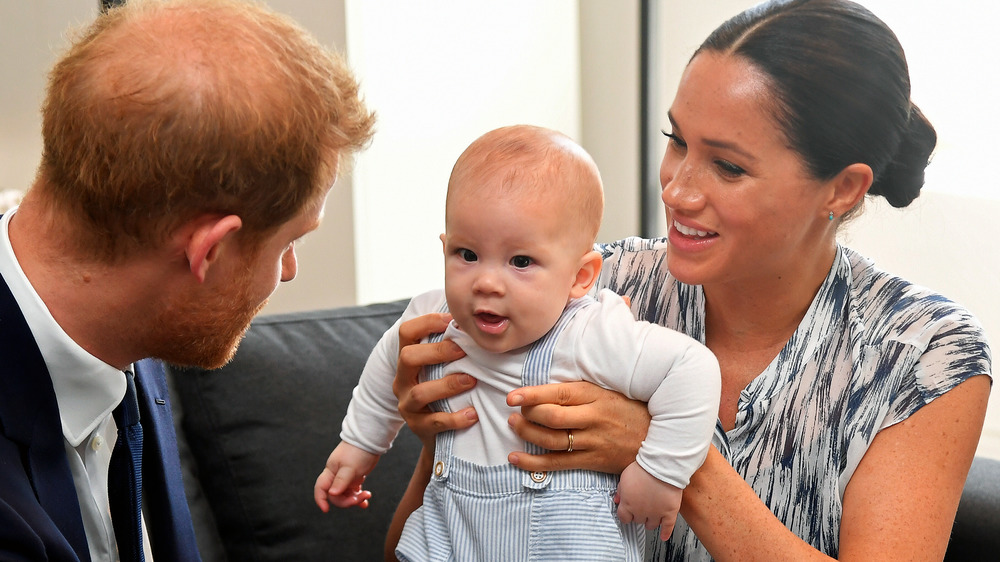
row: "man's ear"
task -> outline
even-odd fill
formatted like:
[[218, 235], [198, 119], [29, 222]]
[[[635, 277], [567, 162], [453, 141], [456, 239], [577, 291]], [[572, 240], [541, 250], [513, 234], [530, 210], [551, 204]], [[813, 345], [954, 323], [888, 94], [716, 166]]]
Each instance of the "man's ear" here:
[[828, 205], [828, 209], [833, 212], [835, 216], [840, 217], [855, 207], [867, 193], [873, 182], [873, 172], [870, 166], [862, 163], [854, 163], [841, 170], [833, 180], [833, 188]]
[[214, 263], [218, 256], [221, 243], [243, 227], [241, 217], [234, 215], [224, 215], [226, 216], [204, 217], [195, 220], [193, 229], [186, 242], [185, 253], [191, 272], [199, 282], [203, 284], [210, 266]]
[[590, 251], [581, 258], [579, 268], [577, 272], [576, 278], [570, 292], [570, 298], [578, 298], [586, 295], [597, 280], [603, 264], [603, 259], [601, 254], [595, 251]]

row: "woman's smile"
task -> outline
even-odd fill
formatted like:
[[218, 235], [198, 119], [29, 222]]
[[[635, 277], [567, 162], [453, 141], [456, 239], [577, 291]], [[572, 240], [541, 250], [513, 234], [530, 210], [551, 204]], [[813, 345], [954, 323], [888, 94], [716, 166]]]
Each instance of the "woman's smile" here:
[[674, 228], [683, 235], [690, 237], [695, 237], [704, 238], [718, 235], [716, 232], [701, 230], [689, 227], [686, 226], [675, 220], [673, 223]]

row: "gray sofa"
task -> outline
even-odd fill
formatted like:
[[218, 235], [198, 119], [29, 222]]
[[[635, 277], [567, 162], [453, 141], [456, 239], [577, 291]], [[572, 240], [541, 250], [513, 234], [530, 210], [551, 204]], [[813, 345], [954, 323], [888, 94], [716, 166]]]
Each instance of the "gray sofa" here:
[[367, 481], [374, 494], [368, 509], [319, 511], [312, 499], [313, 484], [333, 447], [339, 442], [340, 423], [367, 356], [382, 333], [402, 314], [406, 301], [368, 306], [261, 317], [255, 320], [232, 362], [218, 371], [170, 369], [173, 400], [188, 496], [204, 561], [369, 561], [382, 559], [383, 541], [391, 515], [407, 484], [421, 444], [406, 428]]
[[[312, 501], [312, 486], [332, 447], [339, 441], [339, 425], [368, 354], [382, 333], [398, 318], [407, 303], [399, 302], [263, 317], [255, 320], [232, 363], [217, 371], [171, 369], [169, 375], [188, 494], [204, 561], [367, 561], [382, 560], [383, 538], [394, 508], [406, 486], [419, 450], [419, 441], [405, 429], [390, 452], [379, 463], [367, 484], [374, 494], [369, 509], [333, 510], [323, 515]], [[946, 561], [1000, 560], [1000, 462], [977, 457], [967, 483]]]

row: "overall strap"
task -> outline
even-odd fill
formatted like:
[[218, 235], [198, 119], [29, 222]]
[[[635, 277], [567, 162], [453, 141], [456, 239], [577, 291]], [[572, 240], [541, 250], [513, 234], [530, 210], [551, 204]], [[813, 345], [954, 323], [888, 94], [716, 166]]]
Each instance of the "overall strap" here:
[[[434, 476], [446, 479], [449, 470], [454, 440], [454, 430], [440, 432], [436, 437], [434, 467]], [[424, 367], [421, 379], [423, 381], [436, 380], [444, 377], [444, 363]], [[433, 402], [430, 406], [433, 410], [441, 412], [452, 412], [446, 398]], [[445, 332], [433, 334], [427, 338], [426, 343], [437, 343], [443, 340]], [[447, 303], [443, 303], [439, 311], [446, 314], [449, 310]]]
[[[549, 383], [553, 351], [560, 335], [573, 318], [583, 307], [592, 305], [596, 301], [586, 297], [573, 300], [568, 304], [552, 329], [540, 339], [533, 344], [526, 357], [522, 371], [521, 381], [523, 386], [533, 386]], [[551, 481], [551, 474], [544, 472], [524, 472], [523, 485], [528, 488], [539, 489], [547, 487]], [[525, 450], [530, 454], [544, 454], [546, 450], [534, 444], [525, 442]]]

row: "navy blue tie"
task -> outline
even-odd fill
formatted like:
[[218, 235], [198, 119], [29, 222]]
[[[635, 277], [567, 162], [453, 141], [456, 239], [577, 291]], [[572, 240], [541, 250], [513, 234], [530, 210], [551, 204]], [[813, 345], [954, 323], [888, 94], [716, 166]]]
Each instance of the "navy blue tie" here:
[[112, 453], [109, 471], [109, 504], [121, 562], [144, 562], [141, 520], [142, 473], [141, 469], [142, 451], [142, 431], [133, 373], [126, 371], [127, 390], [121, 404], [112, 412], [118, 428], [118, 438]]

